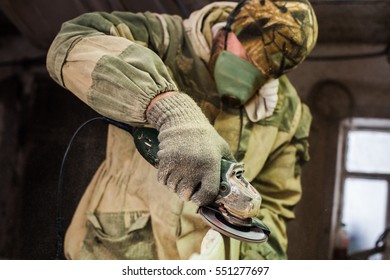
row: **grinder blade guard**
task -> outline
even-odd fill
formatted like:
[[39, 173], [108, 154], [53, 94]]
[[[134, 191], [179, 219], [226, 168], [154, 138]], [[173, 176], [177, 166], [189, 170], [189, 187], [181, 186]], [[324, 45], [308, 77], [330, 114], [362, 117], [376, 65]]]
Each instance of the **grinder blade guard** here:
[[221, 159], [221, 180], [219, 193], [213, 204], [206, 206], [199, 207], [198, 212], [204, 220], [214, 229], [230, 237], [240, 240], [250, 242], [261, 243], [267, 241], [270, 231], [266, 225], [262, 221], [255, 217], [261, 205], [261, 196], [253, 186], [247, 181], [243, 175], [244, 171], [244, 164], [236, 162], [229, 161]]

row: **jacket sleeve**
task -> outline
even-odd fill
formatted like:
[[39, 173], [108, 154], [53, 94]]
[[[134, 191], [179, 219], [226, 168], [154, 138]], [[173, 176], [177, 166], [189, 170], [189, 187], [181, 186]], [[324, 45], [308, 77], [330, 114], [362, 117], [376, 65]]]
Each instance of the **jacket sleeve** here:
[[296, 149], [292, 143], [283, 149], [276, 158], [270, 162], [252, 184], [261, 190], [262, 202], [262, 207], [258, 216], [270, 229], [271, 233], [267, 242], [263, 244], [246, 243], [241, 249], [245, 259], [287, 259], [287, 246], [286, 221], [294, 217], [293, 208], [300, 198], [301, 194], [300, 176], [294, 176], [295, 162], [295, 157]]
[[161, 58], [167, 46], [166, 39], [168, 32], [162, 16], [150, 13], [138, 13], [114, 12], [110, 14], [101, 12], [95, 12], [82, 15], [63, 24], [60, 31], [54, 40], [48, 52], [47, 59], [47, 68], [51, 77], [59, 84], [72, 92], [93, 109], [104, 116], [121, 121], [131, 123], [146, 123], [145, 111], [151, 99], [160, 93], [170, 91], [177, 91], [177, 87]]
[[311, 116], [308, 108], [303, 103], [300, 109], [300, 119], [296, 128], [292, 133], [292, 137], [287, 134], [280, 133], [276, 139], [277, 147], [269, 156], [264, 166], [261, 171], [251, 183], [260, 191], [262, 198], [262, 206], [259, 212], [258, 217], [270, 228], [271, 234], [267, 242], [262, 244], [250, 243], [244, 243], [241, 247], [241, 257], [244, 259], [287, 259], [287, 241], [286, 222], [295, 218], [294, 209], [297, 203], [300, 201], [302, 193], [301, 178], [301, 168], [303, 164], [309, 160], [308, 145], [308, 138], [311, 121]]

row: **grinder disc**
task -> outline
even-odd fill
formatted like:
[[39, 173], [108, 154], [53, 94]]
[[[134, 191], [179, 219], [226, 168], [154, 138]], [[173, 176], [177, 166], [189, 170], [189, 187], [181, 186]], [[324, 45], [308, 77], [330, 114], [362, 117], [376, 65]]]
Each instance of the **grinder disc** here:
[[252, 223], [247, 226], [239, 226], [229, 223], [219, 211], [210, 207], [205, 206], [199, 208], [198, 211], [204, 221], [208, 223], [212, 228], [221, 233], [227, 236], [243, 241], [258, 243], [261, 243], [266, 241], [270, 233], [269, 229], [259, 220], [255, 218], [252, 218]]

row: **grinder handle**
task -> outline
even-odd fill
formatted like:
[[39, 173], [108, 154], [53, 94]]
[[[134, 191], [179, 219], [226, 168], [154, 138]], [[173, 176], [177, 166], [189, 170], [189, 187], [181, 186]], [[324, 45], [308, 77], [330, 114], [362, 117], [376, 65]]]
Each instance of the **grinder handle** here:
[[136, 147], [139, 152], [144, 158], [146, 160], [152, 165], [157, 168], [158, 166], [158, 160], [157, 155], [159, 143], [158, 136], [158, 132], [156, 129], [147, 127], [136, 127], [104, 117], [103, 117], [106, 122], [124, 130], [130, 133], [133, 137], [134, 142]]
[[144, 158], [151, 164], [156, 168], [158, 167], [158, 162], [157, 153], [159, 149], [158, 131], [153, 128], [140, 127], [136, 127], [138, 128], [134, 128], [133, 136], [135, 145], [137, 149]]
[[[103, 117], [106, 122], [124, 130], [130, 133], [133, 137], [134, 142], [137, 149], [142, 156], [151, 164], [158, 169], [158, 162], [157, 153], [159, 149], [158, 131], [154, 128], [146, 127], [137, 127], [133, 126], [104, 117]], [[226, 173], [230, 166], [233, 162], [221, 158], [221, 176]]]

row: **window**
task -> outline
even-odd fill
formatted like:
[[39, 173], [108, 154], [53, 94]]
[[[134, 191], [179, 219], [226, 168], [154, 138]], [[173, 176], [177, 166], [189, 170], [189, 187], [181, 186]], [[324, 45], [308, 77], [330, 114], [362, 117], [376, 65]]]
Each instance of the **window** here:
[[[353, 255], [357, 253], [375, 248], [376, 242], [381, 235], [390, 225], [389, 219], [390, 207], [390, 192], [389, 188], [390, 182], [390, 120], [368, 119], [355, 118], [342, 122], [340, 129], [337, 184], [335, 194], [335, 201], [337, 206], [336, 217], [334, 220], [335, 231], [338, 225], [344, 224], [349, 237], [349, 244], [347, 252], [349, 256]], [[367, 258], [383, 258], [383, 253], [381, 254], [374, 254]]]

